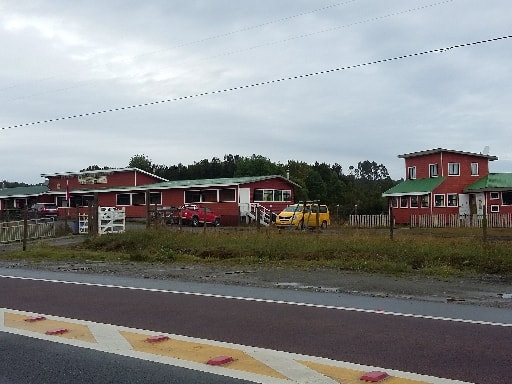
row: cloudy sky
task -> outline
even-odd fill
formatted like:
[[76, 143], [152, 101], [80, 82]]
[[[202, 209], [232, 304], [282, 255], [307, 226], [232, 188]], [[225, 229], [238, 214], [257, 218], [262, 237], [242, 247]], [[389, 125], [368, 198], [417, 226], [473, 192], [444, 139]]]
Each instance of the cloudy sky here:
[[[404, 162], [396, 155], [438, 147], [480, 153], [486, 145], [499, 160], [491, 163], [492, 172], [512, 172], [512, 38], [498, 39], [512, 35], [512, 2], [508, 0], [257, 0], [111, 0], [95, 1], [75, 0], [1, 0], [0, 5], [0, 180], [34, 183], [43, 181], [39, 174], [80, 170], [90, 165], [125, 167], [133, 155], [146, 154], [153, 163], [162, 165], [187, 164], [228, 154], [245, 156], [262, 155], [274, 162], [296, 161], [339, 163], [348, 174], [348, 167], [366, 159], [385, 165], [394, 180], [404, 176]], [[479, 41], [484, 43], [441, 50]]]

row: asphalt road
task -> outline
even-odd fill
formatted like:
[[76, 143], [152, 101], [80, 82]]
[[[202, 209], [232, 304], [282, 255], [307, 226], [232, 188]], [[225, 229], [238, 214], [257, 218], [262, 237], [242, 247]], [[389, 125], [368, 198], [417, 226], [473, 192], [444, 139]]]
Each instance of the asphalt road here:
[[[0, 278], [0, 307], [55, 315], [98, 322], [252, 346], [399, 370], [476, 383], [510, 383], [509, 372], [512, 361], [512, 327], [485, 323], [407, 316], [385, 312], [348, 310], [337, 307], [293, 305], [275, 301], [271, 302], [143, 290], [69, 284], [41, 281]], [[18, 343], [25, 346], [26, 340], [16, 341], [2, 334], [2, 344], [14, 346]], [[3, 366], [10, 366], [11, 362], [3, 356], [0, 361]], [[71, 354], [57, 352], [57, 362], [64, 355], [67, 359]], [[120, 365], [120, 371], [131, 372]]]

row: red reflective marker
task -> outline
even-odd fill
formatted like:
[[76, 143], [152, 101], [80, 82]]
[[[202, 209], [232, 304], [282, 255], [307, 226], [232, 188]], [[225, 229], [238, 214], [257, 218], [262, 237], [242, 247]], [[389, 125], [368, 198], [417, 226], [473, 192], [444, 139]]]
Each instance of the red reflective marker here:
[[229, 356], [218, 356], [208, 360], [207, 364], [212, 365], [221, 365], [226, 364], [230, 362], [234, 361], [233, 357]]
[[69, 330], [65, 328], [59, 328], [57, 329], [49, 330], [45, 332], [45, 334], [50, 335], [58, 335], [63, 334], [69, 332]]
[[372, 371], [367, 373], [362, 376], [361, 376], [360, 380], [370, 382], [378, 382], [382, 380], [383, 380], [389, 376], [387, 373], [383, 372], [376, 371]]
[[145, 341], [150, 343], [161, 342], [169, 339], [169, 337], [164, 335], [160, 335], [156, 336], [148, 337]]
[[27, 318], [23, 321], [30, 322], [34, 322], [43, 320], [47, 319], [43, 316], [34, 316]]

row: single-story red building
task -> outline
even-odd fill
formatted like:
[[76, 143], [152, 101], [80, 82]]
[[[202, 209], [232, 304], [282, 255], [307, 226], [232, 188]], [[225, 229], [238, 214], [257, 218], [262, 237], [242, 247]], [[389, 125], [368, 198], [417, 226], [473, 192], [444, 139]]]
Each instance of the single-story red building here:
[[295, 198], [295, 189], [299, 185], [280, 175], [170, 181], [136, 168], [124, 168], [92, 171], [41, 174], [49, 181], [46, 191], [34, 197], [19, 195], [13, 200], [4, 190], [0, 190], [0, 208], [29, 206], [35, 202], [49, 202], [58, 204], [60, 216], [68, 215], [73, 216], [79, 210], [85, 212], [85, 208], [97, 197], [99, 206], [108, 207], [124, 208], [127, 218], [145, 218], [147, 209], [146, 198], [149, 194], [149, 204], [155, 208], [179, 207], [187, 203], [199, 203], [221, 214], [222, 218], [222, 225], [237, 225], [241, 220], [254, 218], [256, 209], [262, 210], [267, 214], [271, 212], [279, 212], [288, 205], [293, 203]]

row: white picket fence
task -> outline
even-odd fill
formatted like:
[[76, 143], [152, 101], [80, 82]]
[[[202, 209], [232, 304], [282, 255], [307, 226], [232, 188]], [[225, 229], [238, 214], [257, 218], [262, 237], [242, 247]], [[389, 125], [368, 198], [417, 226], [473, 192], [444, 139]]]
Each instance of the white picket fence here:
[[[456, 214], [427, 214], [425, 215], [411, 215], [409, 224], [411, 228], [458, 228], [465, 227], [482, 228], [484, 224], [484, 215], [471, 215], [463, 216]], [[389, 215], [384, 215], [350, 215], [348, 225], [352, 227], [365, 228], [382, 228], [390, 226]], [[492, 228], [512, 228], [512, 214], [491, 213], [486, 215], [487, 227]]]
[[350, 215], [348, 224], [352, 227], [365, 228], [377, 228], [388, 227], [390, 226], [389, 215], [379, 214], [381, 215]]
[[[454, 228], [465, 227], [482, 228], [484, 225], [484, 215], [464, 215], [464, 216], [456, 214], [435, 214], [431, 215], [412, 215], [410, 219], [410, 228], [433, 228], [444, 227]], [[489, 213], [485, 218], [487, 222], [487, 227], [492, 228], [512, 228], [512, 214]]]
[[[30, 240], [55, 236], [55, 221], [52, 219], [31, 219], [27, 221], [27, 239]], [[24, 231], [24, 220], [16, 221], [0, 222], [0, 243], [6, 243], [19, 241], [23, 241]]]

